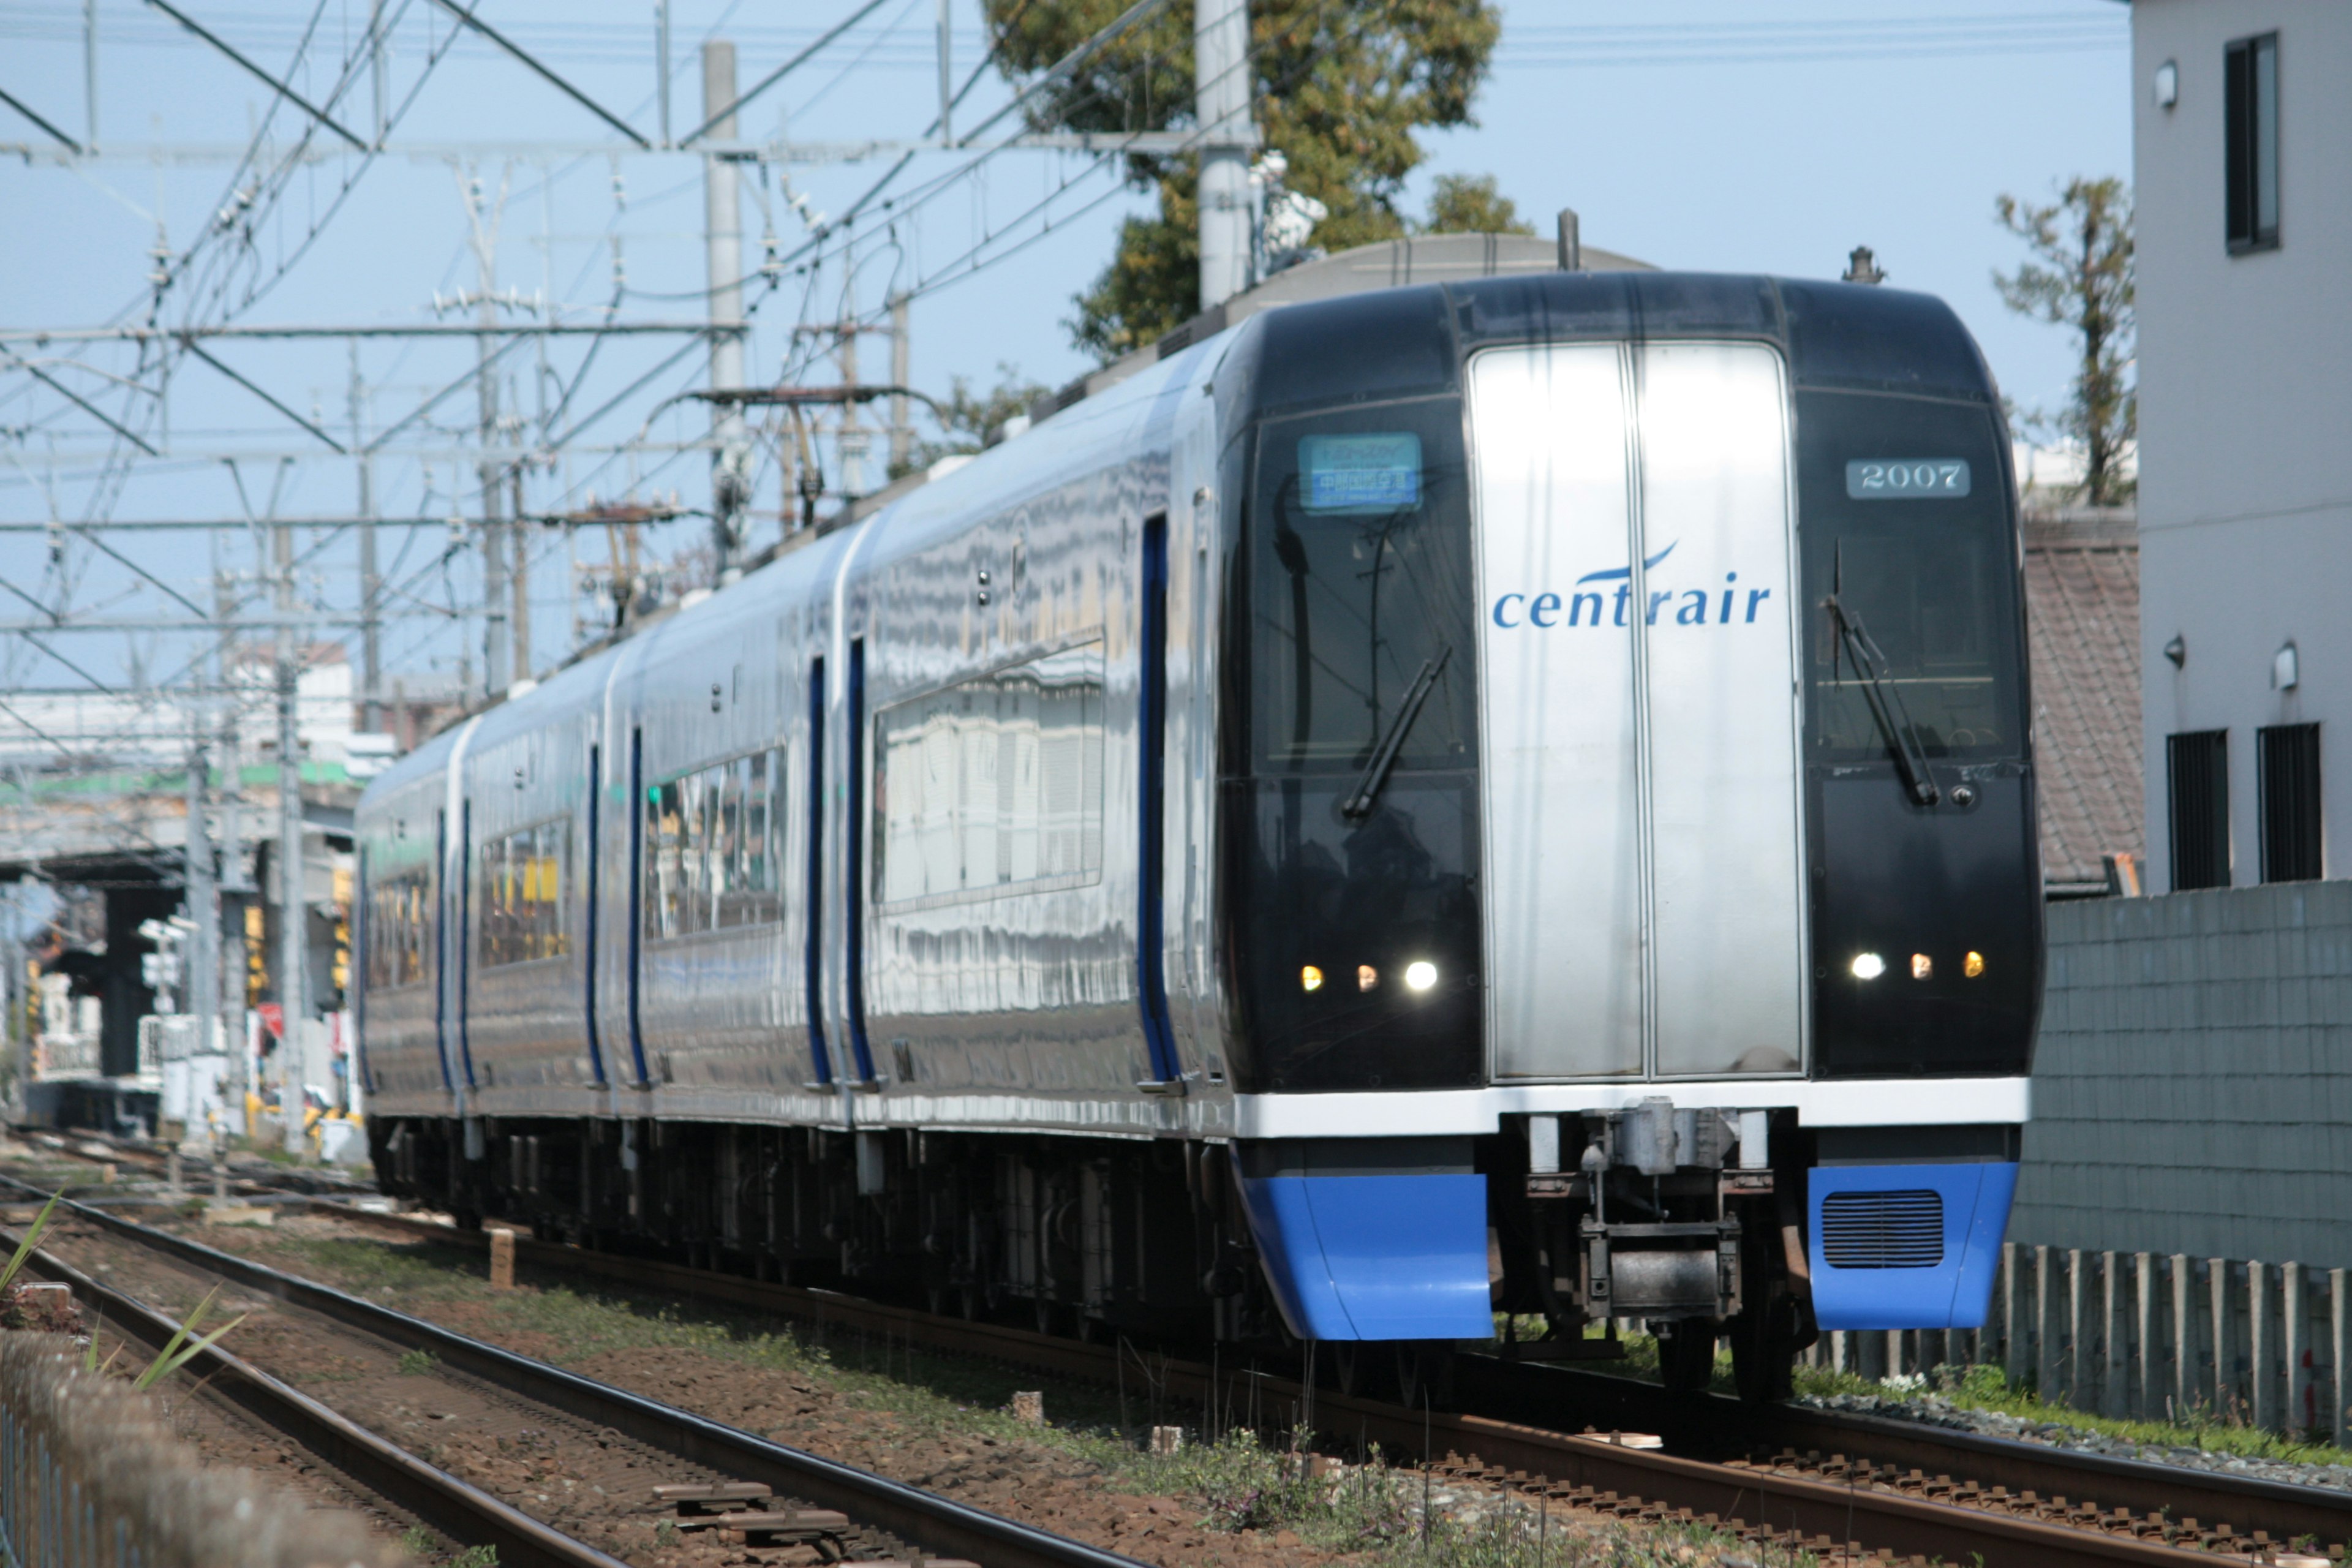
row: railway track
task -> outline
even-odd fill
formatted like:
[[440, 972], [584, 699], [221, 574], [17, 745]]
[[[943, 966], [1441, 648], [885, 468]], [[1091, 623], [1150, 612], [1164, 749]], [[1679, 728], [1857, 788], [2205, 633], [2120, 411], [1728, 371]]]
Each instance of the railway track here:
[[[1258, 1411], [1270, 1424], [1310, 1417], [1317, 1429], [1428, 1460], [1439, 1472], [1633, 1518], [1706, 1520], [1776, 1543], [1960, 1562], [1979, 1552], [1988, 1564], [2073, 1568], [2093, 1563], [2163, 1565], [2224, 1559], [2284, 1565], [2341, 1560], [2352, 1533], [2352, 1494], [2096, 1455], [1876, 1417], [1791, 1405], [1758, 1410], [1720, 1396], [1681, 1397], [1622, 1377], [1483, 1355], [1462, 1357], [1459, 1415], [1343, 1396], [1248, 1368], [1205, 1365], [815, 1290], [517, 1237], [518, 1259], [675, 1295], [748, 1308], [1108, 1384], [1151, 1385], [1171, 1409]], [[317, 1213], [461, 1247], [488, 1247], [485, 1234], [319, 1201]], [[1630, 1432], [1658, 1435], [1661, 1448], [1629, 1447], [1621, 1438]], [[1563, 1409], [1597, 1430], [1559, 1431]]]
[[[436, 1367], [475, 1387], [534, 1426], [600, 1450], [634, 1450], [647, 1456], [662, 1479], [626, 1501], [633, 1514], [665, 1512], [678, 1533], [723, 1529], [750, 1547], [813, 1543], [832, 1561], [926, 1563], [940, 1568], [1139, 1568], [1132, 1560], [779, 1444], [545, 1364], [346, 1294], [68, 1199], [58, 1213], [176, 1268], [281, 1304], [302, 1321], [365, 1344], [357, 1353], [427, 1352]], [[302, 1448], [364, 1490], [462, 1544], [494, 1546], [506, 1567], [618, 1568], [619, 1560], [419, 1458], [217, 1344], [201, 1352], [189, 1369], [209, 1394]], [[65, 1286], [113, 1332], [159, 1349], [180, 1325], [133, 1294], [43, 1249], [27, 1263], [27, 1274]], [[2, 1176], [0, 1184], [31, 1199], [46, 1193]]]

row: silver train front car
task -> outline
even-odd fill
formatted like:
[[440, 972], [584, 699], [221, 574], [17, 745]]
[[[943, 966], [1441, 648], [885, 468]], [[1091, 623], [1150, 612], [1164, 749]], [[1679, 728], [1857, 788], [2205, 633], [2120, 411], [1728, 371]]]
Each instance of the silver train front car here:
[[1968, 1328], [1982, 1321], [2010, 1205], [2041, 984], [2042, 911], [2014, 481], [1999, 401], [1976, 346], [1939, 300], [1889, 289], [1738, 277], [1624, 272], [1531, 276], [1383, 290], [1269, 310], [1163, 358], [432, 741], [375, 782], [360, 805], [362, 1061], [379, 1176], [393, 1191], [600, 1244], [656, 1244], [713, 1264], [1139, 1333], [1426, 1345], [1493, 1337], [1498, 1313], [1543, 1316], [1551, 1356], [1588, 1354], [1590, 1324], [1645, 1319], [1687, 1383], [1727, 1335], [1751, 1393], [1785, 1387], [1789, 1359], [1821, 1329]]

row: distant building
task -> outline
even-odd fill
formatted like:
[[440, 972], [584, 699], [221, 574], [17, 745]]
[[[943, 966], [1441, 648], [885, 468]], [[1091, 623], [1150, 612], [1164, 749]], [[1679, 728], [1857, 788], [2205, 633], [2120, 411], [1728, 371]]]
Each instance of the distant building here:
[[2141, 648], [2150, 892], [2352, 875], [2352, 846], [2330, 838], [2330, 825], [2352, 823], [2352, 621], [2343, 599], [2352, 575], [2352, 212], [2343, 184], [2352, 163], [2352, 7], [2263, 0], [2137, 0], [2133, 7], [2139, 355]]
[[2024, 516], [2024, 567], [2044, 890], [2053, 897], [2083, 897], [2133, 890], [2122, 860], [2144, 861], [2139, 543], [2128, 510], [2049, 508], [2028, 492]]

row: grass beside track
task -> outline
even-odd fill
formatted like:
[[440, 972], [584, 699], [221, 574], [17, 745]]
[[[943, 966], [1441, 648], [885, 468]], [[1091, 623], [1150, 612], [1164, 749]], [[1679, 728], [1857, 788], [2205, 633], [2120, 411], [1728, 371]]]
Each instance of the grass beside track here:
[[[2352, 1451], [2336, 1447], [2318, 1432], [2291, 1437], [2252, 1426], [2235, 1413], [2217, 1413], [2200, 1406], [2179, 1422], [2109, 1417], [2041, 1397], [2030, 1383], [2011, 1383], [1998, 1365], [1939, 1367], [1932, 1378], [1913, 1374], [1884, 1381], [1800, 1363], [1795, 1369], [1795, 1392], [1801, 1396], [1863, 1396], [1898, 1400], [1930, 1398], [1957, 1409], [1986, 1411], [2155, 1448], [2179, 1447], [2232, 1457], [2324, 1465], [2352, 1466]], [[1660, 1381], [1657, 1342], [1651, 1335], [1634, 1334], [1624, 1337], [1625, 1357], [1621, 1361], [1592, 1363], [1599, 1370], [1651, 1383]], [[1711, 1386], [1716, 1393], [1735, 1394], [1728, 1348], [1719, 1348]], [[1521, 1319], [1520, 1332], [1530, 1339], [1541, 1331], [1541, 1321]]]
[[[1770, 1550], [1708, 1528], [1633, 1525], [1440, 1483], [1372, 1459], [1311, 1473], [1305, 1435], [1276, 1436], [1236, 1428], [1200, 1443], [1201, 1409], [1154, 1406], [1140, 1363], [1131, 1364], [1123, 1406], [1119, 1391], [947, 1354], [843, 1328], [779, 1322], [740, 1309], [561, 1277], [546, 1268], [525, 1266], [520, 1289], [490, 1289], [478, 1251], [429, 1242], [300, 1234], [291, 1227], [204, 1238], [394, 1308], [573, 1366], [620, 1351], [677, 1351], [786, 1375], [826, 1394], [835, 1414], [887, 1432], [893, 1449], [930, 1438], [979, 1439], [1015, 1454], [1043, 1450], [1106, 1491], [1171, 1501], [1216, 1544], [1192, 1559], [1203, 1564], [1338, 1561], [1391, 1568], [1818, 1568], [1811, 1553]], [[1171, 1456], [1143, 1452], [1142, 1437], [1152, 1424], [1185, 1426], [1188, 1446]], [[1049, 1419], [1043, 1427], [1015, 1419], [1009, 1407], [1015, 1389], [1042, 1389]]]

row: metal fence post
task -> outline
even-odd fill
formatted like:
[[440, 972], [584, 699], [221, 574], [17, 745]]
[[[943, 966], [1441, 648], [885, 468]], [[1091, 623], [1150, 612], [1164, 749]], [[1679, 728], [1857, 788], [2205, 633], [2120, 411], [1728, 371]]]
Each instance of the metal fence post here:
[[2281, 1288], [2282, 1346], [2284, 1363], [2283, 1405], [2280, 1420], [2281, 1431], [2291, 1434], [2314, 1424], [2303, 1395], [2306, 1381], [2302, 1366], [2305, 1338], [2303, 1314], [2305, 1308], [2302, 1265], [2290, 1260], [2281, 1266]]
[[2120, 1416], [2123, 1413], [2124, 1348], [2120, 1331], [2117, 1253], [2105, 1250], [2098, 1256], [2101, 1279], [2100, 1335], [2102, 1352], [2098, 1408], [2108, 1416]]
[[2266, 1431], [2271, 1426], [2265, 1311], [2266, 1264], [2250, 1260], [2247, 1264], [2247, 1342], [2249, 1373], [2249, 1425]]
[[2228, 1289], [2229, 1264], [2225, 1258], [2209, 1258], [2209, 1288], [2213, 1352], [2213, 1412], [2217, 1418], [2229, 1419], [2235, 1403], [2234, 1380], [2230, 1351], [2231, 1293]]
[[2056, 1375], [2056, 1359], [2052, 1342], [2049, 1294], [2051, 1250], [2047, 1246], [2036, 1246], [2035, 1250], [2034, 1315], [2033, 1328], [2036, 1387], [2039, 1396], [2045, 1401], [2055, 1403], [2059, 1397]]
[[2084, 1408], [2084, 1358], [2082, 1268], [2083, 1253], [2080, 1248], [2069, 1248], [2066, 1253], [2067, 1331], [2064, 1382], [2065, 1402], [2075, 1409]]
[[2173, 1321], [2173, 1407], [2168, 1414], [2174, 1421], [2185, 1420], [2191, 1405], [2195, 1342], [2191, 1287], [2191, 1265], [2186, 1255], [2174, 1254], [2169, 1258]]
[[2005, 1380], [2013, 1386], [2022, 1381], [2025, 1364], [2018, 1314], [2017, 1270], [2018, 1248], [2015, 1243], [2004, 1241], [2001, 1247], [2000, 1276], [2001, 1279], [2001, 1364]]
[[2329, 1426], [2335, 1445], [2341, 1449], [2347, 1444], [2347, 1423], [2346, 1375], [2347, 1338], [2347, 1270], [2340, 1268], [2329, 1270], [2331, 1336], [2330, 1384], [2333, 1394]]
[[2143, 1419], [2158, 1415], [2157, 1358], [2154, 1331], [2154, 1255], [2144, 1251], [2134, 1254], [2134, 1276], [2137, 1342], [2135, 1349], [2137, 1371], [2137, 1404], [2134, 1407]]

